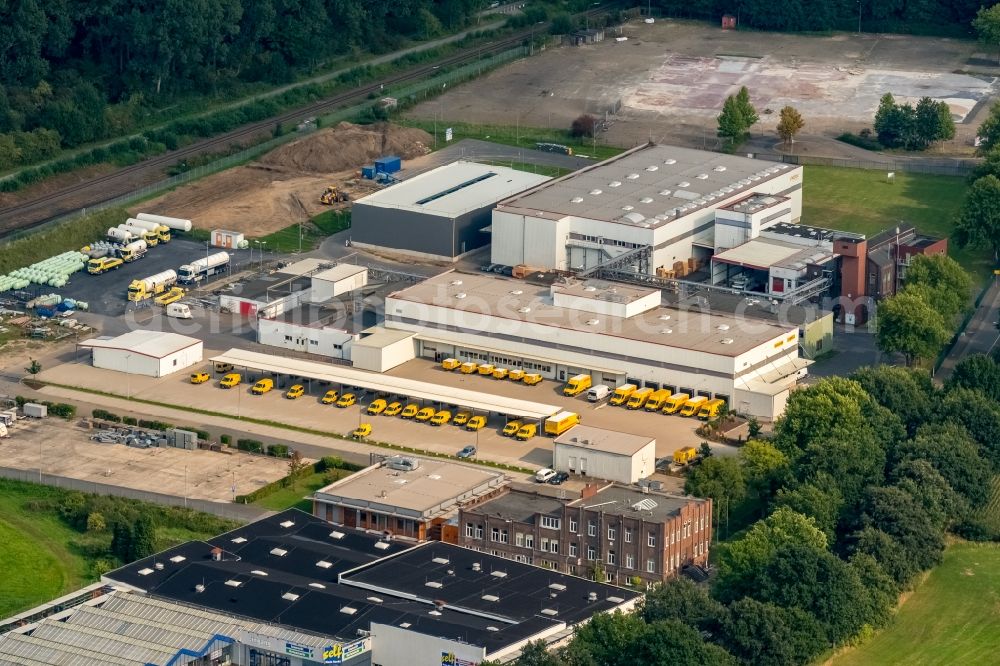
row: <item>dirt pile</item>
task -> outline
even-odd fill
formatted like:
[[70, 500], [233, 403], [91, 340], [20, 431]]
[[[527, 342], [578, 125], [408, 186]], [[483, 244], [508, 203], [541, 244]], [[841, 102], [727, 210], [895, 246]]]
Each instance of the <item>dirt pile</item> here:
[[343, 122], [334, 127], [321, 130], [309, 136], [281, 146], [267, 154], [260, 160], [264, 164], [315, 173], [332, 173], [355, 169], [372, 162], [375, 158], [386, 155], [396, 155], [404, 159], [410, 159], [427, 154], [432, 137], [423, 130], [384, 123], [362, 126]]

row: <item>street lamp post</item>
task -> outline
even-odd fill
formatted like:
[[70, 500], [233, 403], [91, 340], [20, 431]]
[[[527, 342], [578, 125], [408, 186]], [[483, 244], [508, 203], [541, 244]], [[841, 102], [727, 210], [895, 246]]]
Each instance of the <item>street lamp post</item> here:
[[126, 369], [127, 391], [127, 399], [131, 400], [130, 399], [130, 370], [129, 366], [131, 354], [125, 354], [126, 365]]

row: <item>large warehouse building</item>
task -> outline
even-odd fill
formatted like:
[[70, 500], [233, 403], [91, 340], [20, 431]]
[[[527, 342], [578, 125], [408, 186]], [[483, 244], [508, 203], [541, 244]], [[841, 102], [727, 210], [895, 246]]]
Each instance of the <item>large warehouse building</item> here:
[[359, 247], [392, 249], [397, 252], [427, 259], [451, 261], [488, 243], [491, 212], [498, 201], [546, 181], [548, 177], [508, 168], [458, 161], [418, 175], [356, 201], [352, 207], [351, 243]]
[[138, 329], [115, 337], [99, 337], [79, 343], [79, 347], [91, 349], [94, 367], [153, 377], [163, 377], [200, 363], [203, 357], [203, 343], [198, 339], [173, 333]]
[[[492, 262], [569, 271], [591, 268], [634, 250], [648, 249], [650, 255], [641, 268], [650, 273], [658, 269], [673, 271], [682, 277], [696, 267], [706, 266], [713, 253], [741, 244], [772, 224], [799, 220], [801, 213], [802, 167], [679, 147], [648, 144], [500, 201], [492, 215]], [[732, 205], [753, 195], [767, 196], [766, 207], [750, 211]]]
[[487, 659], [510, 661], [529, 640], [559, 641], [597, 612], [631, 609], [641, 597], [637, 592], [504, 559], [446, 543], [404, 543], [344, 527], [336, 527], [298, 510], [289, 510], [206, 540], [185, 543], [103, 575], [104, 587], [94, 588], [68, 602], [0, 625], [0, 664], [166, 666], [231, 664], [235, 666], [310, 666], [318, 664], [405, 666], [432, 664], [478, 664]]
[[547, 286], [485, 274], [446, 272], [390, 295], [386, 301], [386, 328], [415, 332], [418, 356], [439, 360], [450, 357], [465, 361], [488, 362], [501, 367], [520, 368], [560, 381], [579, 373], [591, 374], [594, 384], [619, 385], [629, 383], [724, 399], [736, 410], [768, 421], [782, 414], [788, 394], [811, 361], [799, 358], [797, 327], [757, 320], [662, 307], [660, 290], [602, 281], [569, 279]]

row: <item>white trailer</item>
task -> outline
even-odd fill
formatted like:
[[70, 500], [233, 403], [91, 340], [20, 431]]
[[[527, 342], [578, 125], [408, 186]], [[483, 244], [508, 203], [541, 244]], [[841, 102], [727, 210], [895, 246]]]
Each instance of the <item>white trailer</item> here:
[[137, 219], [161, 224], [175, 230], [186, 232], [190, 232], [192, 225], [191, 220], [171, 217], [144, 213], [138, 213]]
[[219, 252], [207, 256], [185, 265], [180, 266], [178, 270], [178, 281], [183, 284], [188, 284], [201, 281], [210, 276], [224, 271], [230, 262], [230, 255], [226, 252]]

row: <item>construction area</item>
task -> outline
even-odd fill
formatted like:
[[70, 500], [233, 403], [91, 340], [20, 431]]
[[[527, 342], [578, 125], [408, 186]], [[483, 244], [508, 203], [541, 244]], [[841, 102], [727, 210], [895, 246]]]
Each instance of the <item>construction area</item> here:
[[175, 496], [231, 503], [234, 494], [245, 494], [288, 475], [287, 460], [239, 453], [224, 453], [207, 450], [148, 446], [142, 437], [128, 438], [124, 432], [100, 430], [81, 426], [86, 420], [67, 421], [49, 416], [46, 420], [20, 419], [6, 438], [0, 439], [3, 467], [45, 474]]
[[[395, 155], [407, 161], [428, 154], [434, 138], [422, 130], [384, 123], [362, 126], [343, 122], [334, 127], [321, 129], [277, 148], [251, 163], [209, 176], [143, 203], [143, 208], [192, 220], [196, 228], [213, 229], [221, 228], [260, 237], [308, 220], [332, 207], [319, 202], [327, 186], [336, 186], [352, 200], [362, 197], [378, 189], [376, 182], [361, 177], [360, 169], [382, 155]], [[332, 209], [349, 205], [337, 203]]]
[[613, 145], [632, 145], [652, 139], [659, 143], [714, 148], [716, 120], [726, 96], [746, 85], [762, 119], [752, 130], [773, 134], [781, 107], [791, 104], [801, 112], [806, 124], [803, 134], [832, 136], [870, 126], [881, 95], [891, 92], [898, 102], [915, 102], [924, 95], [947, 102], [959, 127], [951, 148], [972, 148], [973, 119], [983, 108], [983, 102], [996, 93], [997, 58], [979, 54], [973, 41], [899, 35], [841, 33], [818, 36], [728, 30], [700, 22], [659, 19], [653, 24], [630, 22], [622, 28], [621, 37], [583, 45], [549, 49], [537, 56], [515, 62], [412, 109], [410, 117], [488, 125], [568, 128], [575, 117], [586, 112], [611, 121], [602, 139]]

